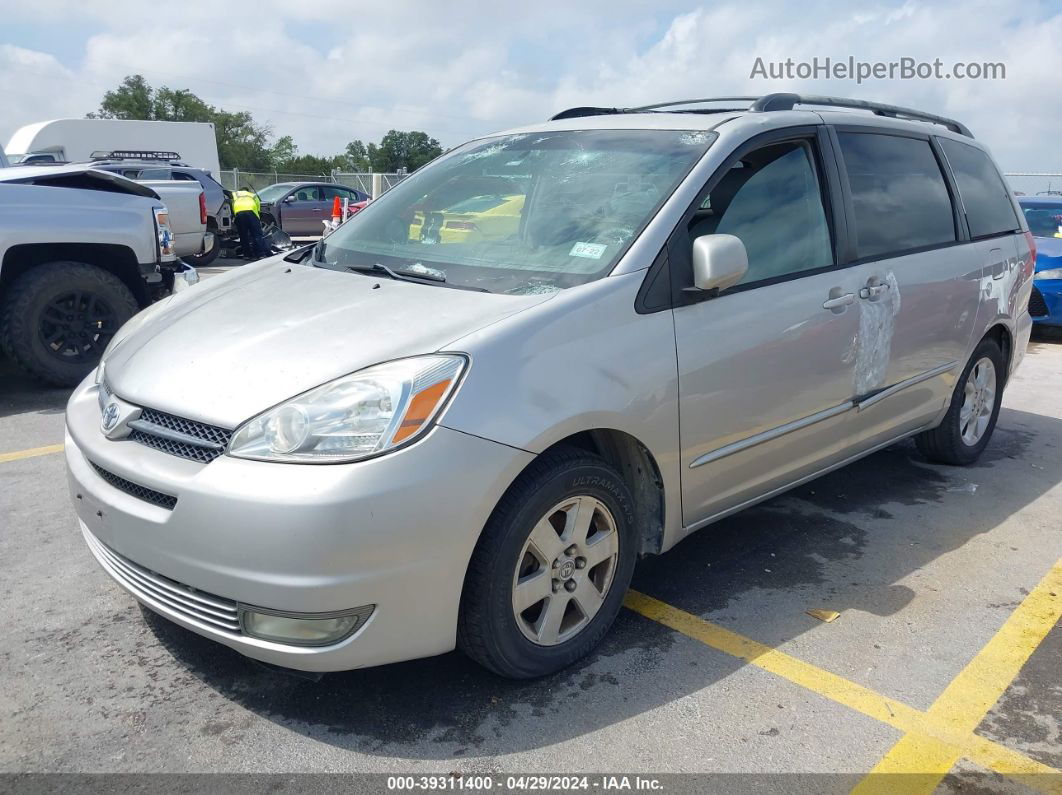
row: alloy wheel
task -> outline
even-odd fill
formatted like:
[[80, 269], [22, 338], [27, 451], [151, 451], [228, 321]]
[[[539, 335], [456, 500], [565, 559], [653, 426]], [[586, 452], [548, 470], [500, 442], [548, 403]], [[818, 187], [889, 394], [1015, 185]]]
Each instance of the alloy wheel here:
[[964, 401], [959, 413], [959, 431], [965, 445], [974, 446], [980, 441], [989, 425], [995, 404], [996, 382], [995, 366], [989, 358], [983, 356], [976, 363], [968, 375], [964, 390]]
[[619, 555], [619, 536], [614, 518], [604, 503], [593, 497], [584, 495], [570, 498], [554, 506], [534, 526], [519, 556], [512, 583], [512, 609], [518, 627], [525, 638], [538, 645], [554, 646], [572, 639], [589, 624], [600, 609], [613, 583]]

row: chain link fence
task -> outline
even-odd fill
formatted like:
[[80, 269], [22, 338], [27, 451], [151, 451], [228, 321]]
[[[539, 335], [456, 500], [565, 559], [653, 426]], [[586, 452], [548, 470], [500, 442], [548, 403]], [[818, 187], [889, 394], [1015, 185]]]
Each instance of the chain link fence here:
[[1056, 192], [1062, 193], [1062, 173], [1040, 172], [1007, 172], [1005, 176], [1012, 190], [1019, 194], [1034, 195], [1041, 193]]
[[279, 172], [253, 172], [236, 169], [220, 170], [219, 181], [226, 189], [249, 188], [257, 191], [275, 183], [288, 182], [328, 182], [341, 184], [364, 192], [375, 198], [401, 182], [408, 175], [396, 173], [368, 173], [334, 172], [327, 174], [298, 174]]

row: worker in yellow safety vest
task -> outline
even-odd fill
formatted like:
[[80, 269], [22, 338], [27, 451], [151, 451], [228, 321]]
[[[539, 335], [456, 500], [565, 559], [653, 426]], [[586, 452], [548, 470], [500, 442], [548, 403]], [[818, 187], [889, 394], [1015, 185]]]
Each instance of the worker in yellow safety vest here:
[[255, 192], [247, 190], [238, 190], [233, 192], [231, 201], [235, 225], [240, 238], [243, 259], [253, 260], [270, 255], [270, 248], [264, 237], [260, 220], [260, 200]]

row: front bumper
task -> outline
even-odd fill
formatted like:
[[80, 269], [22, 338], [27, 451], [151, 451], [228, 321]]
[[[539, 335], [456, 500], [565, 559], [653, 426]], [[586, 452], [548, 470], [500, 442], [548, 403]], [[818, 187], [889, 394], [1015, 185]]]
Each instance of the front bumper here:
[[[86, 540], [103, 568], [140, 602], [181, 625], [264, 662], [307, 671], [343, 670], [439, 654], [454, 648], [461, 592], [468, 561], [481, 529], [505, 489], [534, 456], [529, 453], [438, 426], [412, 446], [371, 460], [345, 465], [299, 465], [256, 462], [222, 456], [207, 464], [182, 459], [128, 440], [110, 441], [102, 434], [96, 388], [89, 379], [74, 392], [68, 405], [66, 451], [71, 496]], [[120, 569], [130, 563], [142, 578], [152, 574], [205, 598], [295, 613], [325, 613], [376, 604], [370, 617], [351, 637], [329, 646], [301, 647], [260, 640], [173, 606], [157, 589], [136, 586], [137, 578]], [[177, 499], [172, 510], [139, 498], [105, 481], [96, 468]]]
[[1030, 310], [1035, 324], [1057, 326], [1062, 324], [1062, 280], [1056, 279], [1045, 279], [1041, 280], [1034, 280], [1034, 290], [1039, 293], [1039, 300], [1036, 299], [1036, 292], [1030, 303]]

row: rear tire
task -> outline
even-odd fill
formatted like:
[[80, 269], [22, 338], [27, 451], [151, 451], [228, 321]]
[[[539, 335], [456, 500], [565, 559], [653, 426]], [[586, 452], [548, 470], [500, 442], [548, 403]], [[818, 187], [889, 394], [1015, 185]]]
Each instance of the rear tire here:
[[209, 249], [199, 254], [184, 258], [188, 263], [197, 268], [208, 266], [219, 256], [221, 249], [221, 244], [218, 236], [216, 230], [209, 230], [213, 232], [213, 244]]
[[984, 338], [976, 348], [956, 384], [949, 409], [940, 425], [915, 437], [916, 446], [925, 457], [934, 462], [951, 465], [967, 465], [975, 462], [988, 444], [996, 423], [1000, 407], [1006, 371], [1006, 364], [1000, 348], [994, 340]]
[[64, 261], [43, 264], [32, 268], [13, 283], [0, 304], [0, 345], [6, 355], [31, 374], [48, 383], [58, 386], [74, 386], [96, 367], [104, 350], [118, 328], [140, 309], [131, 290], [114, 275], [96, 266], [78, 262]]
[[639, 546], [631, 492], [621, 476], [601, 458], [578, 449], [563, 449], [542, 456], [532, 464], [508, 490], [492, 514], [475, 549], [466, 574], [458, 627], [458, 645], [467, 655], [495, 673], [514, 679], [534, 678], [556, 672], [588, 654], [602, 639], [617, 615], [630, 582]]

